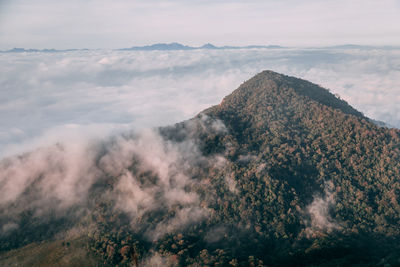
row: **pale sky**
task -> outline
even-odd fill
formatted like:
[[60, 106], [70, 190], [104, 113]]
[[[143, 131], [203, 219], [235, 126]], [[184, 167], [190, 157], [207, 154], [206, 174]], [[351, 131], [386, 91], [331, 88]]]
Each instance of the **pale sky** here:
[[229, 45], [272, 44], [292, 46], [303, 46], [348, 44], [383, 45], [400, 45], [400, 0], [394, 0], [323, 0], [268, 0], [264, 1], [254, 0], [245, 1], [225, 0], [195, 0], [191, 1], [177, 0], [162, 1], [156, 0], [137, 1], [133, 0], [73, 0], [65, 1], [43, 0], [0, 0], [0, 49], [10, 49], [14, 47], [35, 48], [54, 48], [58, 49], [75, 48], [119, 48], [163, 42], [178, 42], [190, 45], [200, 45], [210, 42], [217, 45]]

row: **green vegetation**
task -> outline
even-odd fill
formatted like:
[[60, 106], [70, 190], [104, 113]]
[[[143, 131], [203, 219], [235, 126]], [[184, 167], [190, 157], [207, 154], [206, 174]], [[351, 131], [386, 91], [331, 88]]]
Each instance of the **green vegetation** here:
[[36, 242], [30, 244], [20, 249], [9, 251], [0, 255], [0, 261], [2, 266], [107, 266], [103, 264], [98, 264], [102, 260], [95, 254], [90, 252], [87, 246], [88, 242], [87, 238], [79, 238], [75, 239], [62, 241], [61, 240], [36, 243]]
[[[117, 201], [108, 194], [116, 188], [119, 178], [106, 175], [95, 184], [89, 193], [88, 212], [74, 224], [69, 221], [63, 225], [70, 227], [79, 225], [81, 239], [69, 245], [79, 251], [85, 242], [86, 253], [92, 257], [81, 257], [85, 265], [105, 264], [123, 266], [137, 265], [206, 266], [400, 266], [400, 131], [376, 126], [360, 113], [325, 89], [309, 82], [266, 70], [247, 81], [218, 105], [210, 108], [191, 120], [160, 129], [159, 132], [167, 142], [179, 146], [190, 140], [199, 147], [201, 158], [189, 159], [181, 172], [192, 180], [182, 190], [188, 194], [195, 194], [196, 200], [189, 203], [180, 201], [172, 205], [164, 204], [161, 191], [155, 193], [158, 205], [133, 216], [116, 207]], [[1, 239], [3, 251], [17, 249], [1, 254], [0, 263], [7, 266], [11, 259], [20, 260], [19, 255], [36, 253], [41, 260], [61, 252], [60, 241], [46, 241], [45, 245], [31, 244], [21, 248], [22, 238], [14, 242], [11, 236]], [[139, 158], [128, 167], [141, 188], [151, 189], [161, 179], [155, 171], [141, 167]], [[188, 221], [163, 231], [160, 226], [177, 218]], [[53, 235], [46, 240], [57, 240], [57, 236]], [[32, 264], [26, 258], [21, 262]], [[187, 212], [189, 218], [184, 217], [183, 211]], [[191, 220], [195, 213], [200, 215]], [[51, 228], [51, 220], [46, 226]]]

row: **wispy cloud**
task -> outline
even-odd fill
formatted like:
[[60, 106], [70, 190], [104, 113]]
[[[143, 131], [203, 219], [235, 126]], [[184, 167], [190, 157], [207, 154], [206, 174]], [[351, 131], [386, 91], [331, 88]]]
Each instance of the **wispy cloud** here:
[[312, 203], [307, 206], [305, 212], [306, 219], [304, 221], [307, 227], [304, 230], [304, 234], [308, 237], [314, 237], [319, 234], [330, 233], [331, 231], [341, 229], [341, 226], [339, 222], [332, 218], [331, 213], [331, 209], [336, 205], [335, 195], [333, 191], [334, 187], [333, 183], [330, 181], [326, 181], [324, 188], [324, 195], [315, 195]]
[[[58, 144], [38, 149], [20, 156], [9, 157], [0, 161], [0, 225], [0, 237], [18, 229], [23, 217], [29, 214], [41, 222], [55, 214], [59, 219], [68, 216], [76, 217], [93, 207], [94, 203], [89, 197], [97, 184], [112, 177], [107, 183], [113, 183], [111, 187], [103, 186], [100, 193], [95, 198], [101, 196], [109, 202], [116, 213], [124, 213], [130, 218], [133, 229], [141, 229], [145, 238], [155, 240], [168, 233], [200, 221], [209, 215], [208, 207], [201, 204], [201, 199], [194, 189], [201, 181], [192, 177], [198, 175], [192, 171], [210, 168], [222, 169], [224, 163], [219, 156], [204, 157], [196, 145], [195, 129], [201, 128], [207, 132], [221, 133], [227, 131], [221, 121], [202, 117], [196, 121], [191, 121], [180, 131], [185, 140], [177, 142], [166, 139], [156, 130], [147, 129], [137, 132], [126, 132], [101, 141], [87, 140], [75, 143]], [[156, 222], [144, 222], [143, 216], [152, 212], [169, 214]]]

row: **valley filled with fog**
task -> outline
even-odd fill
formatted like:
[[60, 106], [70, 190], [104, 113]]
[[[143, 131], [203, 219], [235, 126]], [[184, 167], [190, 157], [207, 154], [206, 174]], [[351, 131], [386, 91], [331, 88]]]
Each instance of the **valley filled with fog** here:
[[246, 80], [261, 71], [267, 69], [308, 80], [329, 89], [370, 118], [381, 121], [395, 127], [400, 127], [400, 50], [385, 48], [368, 49], [348, 48], [318, 48], [310, 49], [281, 48], [269, 49], [194, 50], [186, 51], [128, 51], [106, 50], [81, 50], [66, 52], [44, 53], [0, 53], [0, 158], [28, 151], [39, 147], [60, 143], [86, 144], [88, 140], [101, 139], [114, 133], [172, 124], [191, 118], [202, 110], [218, 103]]

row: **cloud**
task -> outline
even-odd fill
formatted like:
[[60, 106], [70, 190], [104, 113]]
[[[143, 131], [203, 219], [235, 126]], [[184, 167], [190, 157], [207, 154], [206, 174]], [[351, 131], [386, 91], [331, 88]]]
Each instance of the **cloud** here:
[[101, 174], [95, 164], [95, 155], [99, 153], [98, 147], [90, 142], [85, 144], [79, 143], [66, 145], [58, 144], [37, 149], [19, 156], [10, 157], [0, 161], [0, 224], [13, 227], [3, 227], [2, 231], [9, 234], [16, 230], [29, 219], [31, 223], [23, 228], [35, 227], [37, 221], [44, 224], [50, 220], [64, 218], [68, 220], [73, 220], [84, 212], [87, 208], [87, 198], [89, 189]]
[[28, 189], [33, 186], [37, 188], [37, 193], [46, 198], [60, 200], [63, 205], [70, 205], [80, 201], [82, 196], [86, 196], [87, 191], [91, 185], [95, 176], [100, 174], [94, 168], [95, 164], [94, 160], [94, 156], [96, 149], [91, 148], [89, 144], [85, 145], [80, 144], [76, 146], [72, 145], [66, 146], [58, 144], [53, 146], [39, 149], [21, 156], [8, 158], [0, 162], [0, 176], [1, 190], [0, 205], [8, 204], [17, 200], [22, 194], [26, 194]]
[[[196, 181], [189, 176], [188, 169], [202, 160], [208, 160], [203, 157], [192, 140], [176, 143], [166, 141], [154, 131], [146, 130], [134, 138], [121, 138], [112, 143], [107, 149], [106, 154], [100, 158], [100, 168], [114, 177], [118, 179], [113, 195], [116, 200], [116, 208], [125, 212], [131, 216], [133, 228], [136, 223], [135, 219], [142, 217], [146, 212], [163, 209], [173, 211], [175, 215], [171, 218], [157, 224], [154, 229], [148, 229], [146, 234], [150, 239], [155, 239], [178, 228], [197, 221], [207, 215], [207, 210], [199, 207], [200, 201], [199, 196], [190, 189]], [[135, 171], [130, 170], [136, 165]], [[146, 172], [146, 177], [140, 177]]]
[[217, 104], [234, 83], [227, 85], [237, 73], [233, 72], [219, 76], [206, 67], [201, 54], [164, 53], [96, 52], [92, 51], [49, 55], [43, 54], [17, 55], [13, 54], [0, 54], [6, 62], [13, 62], [12, 66], [8, 64], [1, 64], [0, 83], [2, 87], [0, 105], [0, 143], [2, 154], [7, 154], [4, 148], [5, 145], [22, 143], [28, 139], [36, 138], [51, 129], [60, 128], [69, 124], [79, 125], [98, 124], [114, 126], [130, 124], [135, 129], [171, 124], [191, 117], [211, 104]]
[[222, 239], [227, 236], [228, 232], [228, 230], [223, 226], [217, 226], [212, 228], [206, 233], [206, 234], [204, 238], [205, 241], [209, 243], [214, 243], [218, 242]]
[[[199, 222], [209, 215], [207, 205], [201, 205], [201, 199], [194, 189], [200, 181], [193, 178], [196, 174], [196, 170], [202, 170], [209, 168], [222, 168], [225, 162], [221, 156], [204, 157], [198, 147], [195, 133], [199, 128], [206, 132], [219, 134], [227, 131], [221, 121], [204, 116], [199, 116], [197, 121], [189, 121], [181, 131], [182, 140], [178, 142], [165, 139], [157, 129], [145, 129], [137, 132], [127, 131], [102, 140], [87, 139], [76, 142], [59, 143], [51, 146], [39, 148], [23, 155], [6, 158], [0, 161], [0, 223], [5, 226], [0, 229], [0, 235], [5, 235], [17, 230], [24, 214], [30, 214], [40, 222], [54, 215], [59, 218], [70, 216], [77, 218], [96, 205], [90, 197], [94, 190], [103, 190], [96, 193], [96, 197], [101, 196], [112, 205], [114, 212], [128, 215], [133, 229], [142, 229], [141, 233], [150, 240], [156, 240], [166, 234]], [[152, 218], [149, 214], [153, 212], [166, 215], [155, 221], [146, 221]], [[105, 179], [107, 184], [111, 183], [112, 187], [100, 186]]]
[[6, 235], [10, 232], [18, 228], [18, 224], [11, 222], [7, 223], [2, 226], [1, 232], [0, 230], [0, 235]]
[[237, 194], [236, 193], [238, 192], [236, 180], [235, 182], [234, 177], [234, 173], [232, 173], [228, 176], [225, 176], [225, 182], [230, 192]]
[[324, 233], [329, 233], [334, 230], [341, 228], [340, 224], [331, 217], [330, 211], [335, 204], [335, 196], [332, 191], [333, 187], [332, 182], [325, 182], [325, 191], [323, 196], [315, 195], [312, 203], [306, 207], [306, 216], [309, 216], [310, 220], [306, 219], [305, 223], [307, 226], [304, 231], [305, 235], [309, 237], [314, 237], [319, 234]]
[[[216, 104], [240, 84], [262, 70], [268, 69], [306, 79], [328, 88], [371, 118], [386, 122], [400, 128], [400, 117], [398, 88], [400, 88], [400, 51], [395, 49], [250, 49], [245, 50], [151, 51], [110, 51], [104, 50], [57, 53], [18, 53], [0, 54], [0, 87], [0, 157], [39, 147], [46, 144], [45, 136], [50, 132], [52, 137], [47, 144], [68, 139], [65, 131], [69, 132], [72, 126], [97, 137], [108, 131], [113, 132], [130, 128], [138, 129], [171, 124], [190, 118], [202, 110]], [[99, 131], [85, 130], [88, 124], [91, 130], [99, 126]]]
[[177, 260], [173, 261], [175, 260], [173, 258], [169, 258], [158, 253], [154, 253], [150, 255], [142, 260], [141, 259], [140, 265], [142, 266], [155, 267], [170, 266], [174, 266], [174, 264], [177, 264]]

